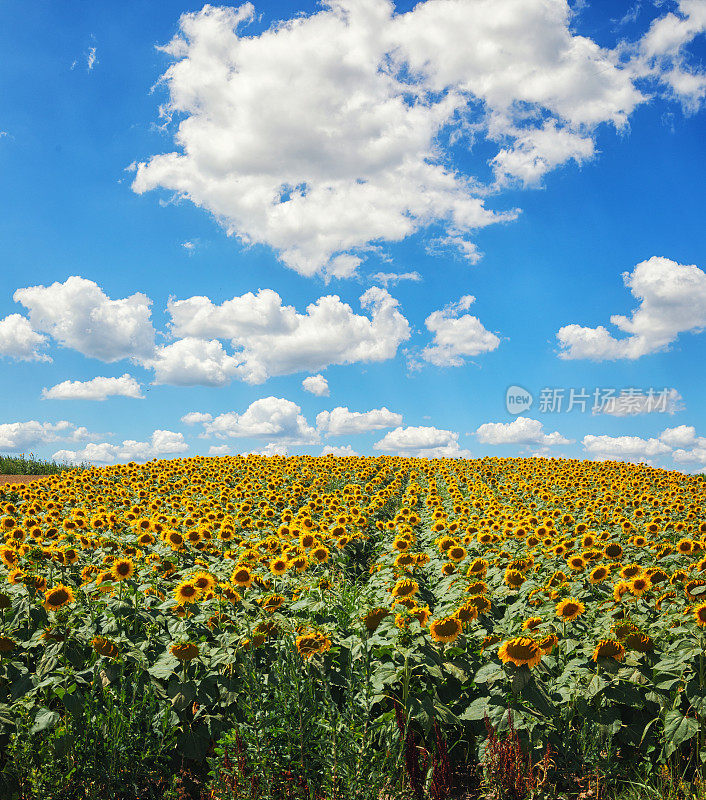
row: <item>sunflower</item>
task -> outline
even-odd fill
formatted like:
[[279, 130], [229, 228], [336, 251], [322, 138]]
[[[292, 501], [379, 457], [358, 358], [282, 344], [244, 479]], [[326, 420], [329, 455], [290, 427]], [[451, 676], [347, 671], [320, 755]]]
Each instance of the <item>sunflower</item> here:
[[629, 582], [629, 590], [635, 597], [641, 597], [650, 587], [650, 582], [649, 578], [642, 576], [638, 576]]
[[75, 596], [72, 588], [63, 584], [57, 584], [56, 586], [44, 592], [44, 607], [48, 610], [56, 610], [70, 603], [74, 602]]
[[501, 641], [501, 637], [491, 634], [485, 636], [482, 641], [480, 648], [481, 652], [488, 647], [498, 643]]
[[412, 617], [416, 618], [422, 628], [426, 627], [428, 624], [430, 616], [430, 612], [429, 608], [426, 604], [425, 606], [418, 606], [409, 610]]
[[525, 582], [526, 578], [522, 572], [516, 569], [511, 569], [509, 568], [505, 571], [504, 578], [505, 583], [512, 589], [518, 589]]
[[296, 638], [296, 649], [303, 658], [308, 659], [314, 655], [325, 652], [331, 648], [331, 640], [324, 634], [320, 632], [315, 632], [311, 633], [303, 633]]
[[647, 635], [639, 631], [635, 631], [628, 634], [622, 641], [626, 648], [642, 653], [651, 652], [654, 648], [653, 640]]
[[702, 627], [706, 627], [706, 603], [702, 603], [693, 609], [694, 616], [696, 620], [698, 626]]
[[649, 578], [651, 586], [655, 586], [668, 580], [670, 575], [664, 570], [656, 567], [646, 570], [645, 575]]
[[558, 645], [558, 638], [556, 634], [550, 633], [541, 638], [538, 642], [542, 654], [547, 655], [551, 653], [554, 647]]
[[166, 533], [165, 540], [166, 542], [172, 549], [177, 550], [183, 547], [185, 541], [183, 536], [179, 532], [175, 530], [171, 530]]
[[576, 554], [571, 556], [567, 559], [567, 563], [570, 568], [575, 571], [580, 571], [584, 569], [586, 565], [586, 561], [582, 555]]
[[583, 603], [572, 597], [570, 597], [559, 602], [556, 606], [556, 614], [565, 621], [573, 621], [586, 610]]
[[234, 585], [246, 588], [250, 587], [253, 581], [253, 577], [250, 571], [247, 567], [240, 565], [233, 570], [231, 577], [231, 581]]
[[441, 573], [443, 576], [447, 577], [453, 574], [455, 574], [456, 570], [456, 566], [451, 562], [447, 562], [442, 566]]
[[309, 562], [308, 558], [304, 555], [298, 555], [288, 561], [288, 565], [294, 568], [297, 572], [301, 572], [305, 570]]
[[599, 657], [606, 658], [612, 658], [617, 661], [621, 661], [625, 656], [625, 649], [621, 643], [615, 639], [601, 639], [595, 648], [592, 657], [594, 661], [597, 661]]
[[539, 664], [542, 656], [542, 652], [538, 642], [531, 638], [527, 637], [518, 637], [505, 642], [498, 650], [498, 656], [503, 663], [511, 662], [519, 667], [525, 665], [531, 668]]
[[419, 586], [417, 582], [410, 579], [402, 579], [396, 583], [392, 590], [393, 597], [397, 598], [410, 597], [416, 594], [419, 590]]
[[547, 583], [547, 587], [556, 587], [560, 586], [568, 580], [568, 577], [563, 571], [559, 570], [555, 571]]
[[454, 615], [464, 625], [476, 619], [479, 615], [478, 609], [473, 605], [466, 602], [458, 608]]
[[119, 654], [118, 646], [103, 636], [95, 636], [91, 641], [91, 645], [96, 652], [100, 655], [114, 660]]
[[592, 584], [597, 584], [606, 580], [610, 574], [610, 565], [599, 564], [590, 572], [589, 579]]
[[190, 576], [190, 579], [196, 588], [203, 592], [207, 592], [213, 589], [216, 584], [216, 580], [213, 575], [205, 571], [200, 571]]
[[623, 555], [623, 547], [618, 543], [609, 543], [605, 548], [604, 552], [607, 558], [616, 561], [621, 559]]
[[170, 651], [172, 655], [181, 661], [187, 662], [196, 658], [199, 652], [199, 647], [194, 643], [188, 642], [186, 643], [175, 643], [170, 646]]
[[435, 641], [443, 643], [448, 643], [453, 642], [462, 631], [462, 623], [456, 616], [451, 616], [435, 620], [431, 624], [430, 630], [431, 638]]
[[542, 624], [542, 618], [537, 616], [533, 616], [524, 621], [522, 625], [522, 630], [532, 630]]
[[701, 598], [706, 590], [700, 587], [706, 587], [706, 580], [700, 579], [695, 579], [685, 583], [684, 588], [685, 593], [690, 600], [697, 601]]
[[479, 558], [477, 558], [469, 566], [466, 573], [468, 577], [477, 577], [482, 578], [487, 572], [489, 564], [487, 560]]
[[468, 604], [473, 605], [478, 609], [479, 615], [489, 611], [491, 607], [491, 601], [484, 595], [478, 594], [476, 595], [471, 595], [466, 602]]
[[621, 601], [622, 597], [629, 591], [630, 583], [626, 581], [619, 581], [614, 585], [613, 592], [613, 598], [616, 603]]
[[11, 607], [11, 597], [3, 592], [0, 592], [0, 610], [4, 610]]
[[285, 596], [275, 594], [274, 595], [270, 595], [259, 600], [259, 603], [262, 608], [267, 611], [272, 612], [280, 608], [285, 601]]
[[458, 545], [454, 545], [447, 550], [447, 555], [449, 559], [455, 563], [459, 563], [465, 559], [467, 555], [467, 551], [462, 547]]
[[628, 620], [624, 620], [617, 623], [613, 626], [613, 632], [616, 639], [622, 640], [630, 634], [639, 631], [636, 625]]
[[17, 642], [13, 639], [4, 635], [0, 635], [0, 653], [8, 653], [13, 651], [17, 647]]
[[676, 591], [672, 590], [669, 590], [658, 597], [655, 603], [655, 607], [657, 610], [661, 610], [662, 606], [666, 600], [672, 600], [676, 598]]
[[116, 559], [112, 564], [110, 572], [114, 580], [121, 581], [128, 579], [134, 574], [135, 568], [134, 562], [130, 559]]
[[676, 548], [679, 553], [683, 555], [687, 555], [691, 554], [694, 548], [694, 541], [690, 539], [686, 538], [681, 538], [677, 543]]
[[[314, 560], [320, 563], [323, 563], [329, 560], [330, 554], [329, 549], [322, 545], [318, 545], [311, 551], [311, 555]], [[404, 556], [400, 556], [401, 559]]]
[[173, 593], [178, 604], [183, 606], [197, 601], [200, 597], [202, 593], [191, 580], [182, 581], [175, 589]]
[[362, 618], [366, 628], [370, 633], [375, 632], [384, 618], [390, 615], [390, 610], [382, 607], [377, 607], [368, 611]]
[[310, 532], [306, 532], [299, 535], [299, 543], [302, 548], [308, 549], [314, 546], [317, 542], [316, 536]]

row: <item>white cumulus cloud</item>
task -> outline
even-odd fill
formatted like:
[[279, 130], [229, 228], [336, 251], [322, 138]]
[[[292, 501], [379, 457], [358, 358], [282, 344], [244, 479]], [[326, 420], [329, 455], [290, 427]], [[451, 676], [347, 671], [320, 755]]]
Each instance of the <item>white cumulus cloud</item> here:
[[320, 442], [318, 432], [309, 425], [299, 406], [288, 400], [271, 396], [254, 401], [242, 414], [228, 411], [209, 420], [203, 419], [203, 436], [221, 438], [263, 438], [275, 440], [281, 445], [314, 444]]
[[441, 310], [432, 312], [425, 320], [426, 327], [433, 335], [433, 341], [421, 351], [421, 359], [437, 366], [461, 366], [465, 363], [464, 358], [495, 350], [500, 345], [500, 339], [486, 329], [477, 317], [464, 313], [476, 299], [472, 296], [466, 294], [457, 302]]
[[[168, 309], [172, 319], [171, 331], [178, 341], [159, 348], [151, 364], [155, 369], [157, 383], [205, 383], [218, 386], [235, 378], [251, 383], [260, 383], [271, 377], [305, 370], [313, 372], [334, 364], [383, 361], [394, 357], [401, 342], [410, 337], [410, 325], [399, 310], [397, 301], [384, 289], [372, 287], [361, 296], [360, 303], [370, 314], [357, 314], [336, 295], [323, 296], [307, 307], [305, 313], [298, 313], [293, 306], [285, 306], [277, 293], [268, 289], [235, 297], [216, 306], [208, 297], [193, 297], [183, 300], [169, 300]], [[235, 351], [228, 355], [219, 339], [229, 340]]]
[[306, 391], [317, 396], [329, 396], [329, 387], [327, 379], [321, 374], [309, 376], [302, 381], [302, 388]]
[[154, 331], [150, 318], [151, 300], [140, 292], [118, 300], [110, 299], [95, 282], [78, 276], [71, 276], [64, 283], [56, 282], [48, 286], [35, 286], [18, 289], [14, 294], [13, 299], [27, 308], [31, 327], [35, 332], [51, 335], [60, 345], [76, 350], [84, 355], [108, 362], [116, 361], [124, 358], [146, 356], [152, 353], [154, 346]]
[[[261, 243], [276, 249], [284, 263], [303, 274], [351, 275], [369, 248], [434, 226], [444, 230], [438, 241], [452, 243], [472, 261], [479, 256], [469, 236], [477, 229], [515, 216], [486, 209], [483, 190], [471, 173], [487, 168], [487, 156], [462, 170], [449, 143], [470, 150], [475, 137], [489, 149], [499, 185], [514, 180], [535, 185], [544, 174], [572, 160], [581, 163], [594, 155], [594, 132], [601, 123], [624, 128], [636, 106], [650, 99], [644, 84], [670, 80], [675, 94], [700, 97], [700, 76], [687, 70], [683, 46], [700, 30], [700, 0], [680, 0], [682, 29], [669, 45], [661, 32], [632, 45], [626, 53], [605, 49], [589, 37], [575, 33], [571, 8], [566, 0], [422, 0], [406, 13], [396, 13], [392, 0], [335, 0], [311, 15], [297, 14], [257, 34], [247, 30], [257, 11], [251, 2], [235, 8], [208, 6], [180, 17], [178, 33], [163, 49], [173, 61], [162, 78], [169, 95], [162, 114], [177, 121], [173, 151], [155, 155], [138, 164], [132, 189], [140, 194], [161, 187], [207, 210], [244, 243]], [[662, 27], [672, 24], [667, 13]]]
[[153, 432], [149, 441], [124, 440], [120, 445], [108, 443], [90, 443], [80, 450], [61, 449], [53, 454], [53, 459], [73, 463], [80, 463], [87, 462], [91, 463], [110, 464], [119, 462], [138, 461], [142, 462], [155, 458], [187, 452], [189, 447], [181, 433], [158, 429]]
[[585, 435], [582, 441], [584, 449], [591, 457], [601, 460], [617, 460], [640, 461], [647, 460], [670, 453], [671, 447], [666, 443], [657, 438], [644, 438], [626, 435], [614, 437], [606, 435]]
[[630, 316], [612, 315], [610, 321], [624, 336], [617, 338], [602, 325], [594, 328], [573, 324], [562, 327], [556, 334], [561, 349], [560, 357], [566, 359], [590, 359], [597, 360], [634, 359], [665, 349], [676, 340], [679, 335], [686, 332], [699, 333], [706, 327], [706, 273], [695, 265], [683, 265], [669, 259], [655, 256], [636, 265], [632, 273], [623, 273], [623, 281], [640, 304]]
[[99, 376], [87, 381], [75, 381], [67, 380], [48, 388], [43, 389], [42, 396], [46, 399], [77, 399], [99, 401], [105, 401], [108, 397], [119, 396], [140, 399], [145, 398], [142, 394], [140, 385], [136, 379], [127, 373], [119, 377], [105, 377]]
[[316, 418], [316, 427], [322, 435], [341, 435], [361, 433], [393, 427], [401, 425], [403, 418], [401, 414], [392, 412], [385, 407], [364, 412], [352, 412], [346, 407], [338, 407], [328, 411], [321, 411]]
[[327, 445], [322, 449], [321, 456], [331, 455], [341, 457], [347, 457], [358, 456], [358, 454], [350, 445], [340, 446], [331, 446]]
[[39, 350], [49, 342], [47, 337], [35, 331], [27, 318], [15, 313], [0, 320], [0, 356], [7, 356], [17, 360], [34, 361], [51, 361], [50, 357]]
[[540, 421], [518, 415], [511, 423], [485, 423], [479, 426], [475, 433], [481, 443], [493, 445], [516, 444], [535, 444], [543, 446], [552, 446], [570, 444], [569, 440], [556, 431], [548, 434], [544, 432], [543, 425]]
[[80, 441], [90, 437], [85, 427], [78, 427], [69, 421], [63, 420], [56, 423], [40, 422], [35, 419], [23, 422], [0, 423], [0, 451], [18, 452], [34, 447], [53, 443], [61, 440]]
[[437, 458], [468, 458], [472, 456], [469, 450], [461, 448], [458, 441], [459, 434], [453, 431], [440, 429], [430, 426], [410, 426], [408, 427], [398, 427], [394, 430], [389, 432], [380, 440], [373, 445], [374, 449], [387, 453], [410, 457]]

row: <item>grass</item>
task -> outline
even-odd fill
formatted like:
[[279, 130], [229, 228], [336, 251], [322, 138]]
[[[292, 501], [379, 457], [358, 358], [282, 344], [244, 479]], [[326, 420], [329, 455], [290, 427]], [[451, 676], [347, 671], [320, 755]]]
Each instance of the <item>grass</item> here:
[[68, 469], [74, 469], [77, 465], [64, 463], [60, 464], [52, 460], [46, 460], [38, 458], [30, 453], [28, 457], [23, 454], [19, 456], [6, 456], [0, 455], [0, 475], [42, 475], [57, 474]]

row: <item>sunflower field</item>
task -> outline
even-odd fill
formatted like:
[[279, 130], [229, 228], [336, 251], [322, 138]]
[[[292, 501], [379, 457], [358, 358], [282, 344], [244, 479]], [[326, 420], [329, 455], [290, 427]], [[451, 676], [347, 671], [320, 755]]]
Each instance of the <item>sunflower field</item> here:
[[706, 763], [706, 482], [700, 477], [623, 463], [538, 459], [429, 460], [399, 457], [238, 457], [181, 459], [68, 471], [26, 484], [0, 486], [0, 796], [10, 798], [176, 797], [243, 798], [415, 798], [601, 795], [640, 775], [646, 781], [671, 776], [698, 795]]

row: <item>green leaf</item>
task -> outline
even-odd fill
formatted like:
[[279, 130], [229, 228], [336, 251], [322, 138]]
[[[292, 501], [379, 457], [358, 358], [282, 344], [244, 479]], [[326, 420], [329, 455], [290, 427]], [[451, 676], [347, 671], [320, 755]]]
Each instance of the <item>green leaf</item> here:
[[698, 678], [694, 678], [687, 683], [685, 689], [685, 694], [689, 703], [696, 711], [702, 717], [706, 715], [706, 697], [701, 691]]
[[200, 726], [195, 728], [189, 728], [178, 735], [176, 741], [178, 751], [185, 757], [197, 761], [202, 761], [208, 750], [210, 743], [210, 736], [206, 726]]
[[696, 735], [699, 730], [699, 725], [697, 720], [690, 717], [685, 717], [679, 710], [671, 710], [666, 715], [664, 721], [665, 755], [667, 758], [678, 749], [682, 743]]
[[474, 676], [475, 684], [490, 683], [504, 676], [504, 672], [501, 666], [491, 662], [481, 666]]
[[483, 720], [486, 715], [490, 717], [496, 707], [505, 708], [501, 701], [495, 703], [493, 697], [482, 696], [475, 699], [459, 717], [460, 720], [471, 721], [476, 721]]
[[149, 674], [158, 679], [167, 679], [173, 674], [174, 670], [180, 663], [178, 659], [177, 659], [169, 653], [164, 653], [148, 670]]
[[42, 709], [36, 715], [33, 727], [31, 728], [30, 733], [32, 735], [55, 726], [60, 721], [60, 715], [56, 712], [46, 709]]

